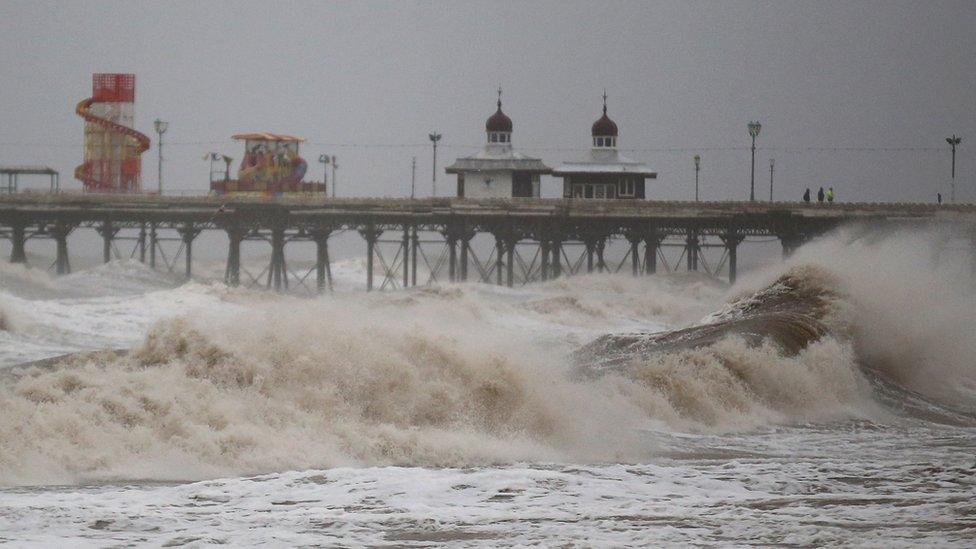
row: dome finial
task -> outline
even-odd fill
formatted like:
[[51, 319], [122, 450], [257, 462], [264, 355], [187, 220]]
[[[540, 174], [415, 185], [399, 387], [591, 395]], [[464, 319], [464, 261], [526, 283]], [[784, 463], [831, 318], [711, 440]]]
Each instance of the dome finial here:
[[606, 89], [604, 89], [603, 94], [603, 114], [606, 114], [607, 110], [607, 96]]
[[500, 85], [499, 86], [497, 90], [498, 96], [498, 97], [497, 105], [500, 109], [502, 104], [501, 101], [502, 89]]

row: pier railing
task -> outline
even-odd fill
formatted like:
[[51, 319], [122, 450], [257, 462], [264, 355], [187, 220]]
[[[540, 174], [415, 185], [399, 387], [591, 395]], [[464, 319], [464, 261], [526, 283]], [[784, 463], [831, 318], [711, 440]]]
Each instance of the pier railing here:
[[[780, 240], [785, 257], [810, 239], [846, 223], [885, 227], [942, 224], [976, 246], [976, 204], [854, 203], [806, 204], [791, 202], [687, 202], [627, 200], [605, 201], [577, 199], [428, 199], [288, 197], [280, 199], [81, 194], [25, 194], [0, 196], [0, 237], [11, 239], [11, 262], [26, 262], [26, 242], [32, 238], [50, 238], [56, 241], [56, 259], [52, 268], [59, 273], [70, 272], [68, 238], [76, 229], [94, 229], [102, 236], [104, 261], [109, 261], [114, 240], [127, 237], [135, 242], [138, 258], [156, 268], [156, 254], [165, 239], [178, 241], [187, 279], [193, 275], [193, 242], [202, 231], [222, 231], [228, 236], [226, 282], [233, 285], [241, 283], [240, 243], [255, 239], [271, 244], [266, 285], [281, 290], [290, 283], [285, 251], [288, 242], [309, 241], [316, 244], [315, 277], [318, 291], [332, 287], [329, 239], [339, 232], [357, 232], [365, 242], [367, 289], [373, 289], [378, 265], [382, 288], [417, 285], [418, 259], [436, 280], [437, 272], [445, 270], [444, 280], [457, 281], [477, 280], [508, 285], [584, 272], [629, 270], [635, 275], [650, 274], [685, 263], [687, 270], [726, 274], [733, 283], [737, 274], [737, 248], [748, 236]], [[626, 252], [620, 261], [609, 262], [604, 250], [611, 241], [626, 242]], [[481, 259], [471, 244], [475, 238], [492, 243]], [[674, 265], [662, 252], [666, 247], [679, 248], [682, 254]], [[718, 261], [707, 262], [704, 250], [715, 247], [723, 253]], [[395, 245], [393, 260], [386, 262], [379, 245]], [[441, 247], [435, 254], [428, 253], [432, 241]], [[581, 252], [574, 258], [567, 251], [570, 247]]]

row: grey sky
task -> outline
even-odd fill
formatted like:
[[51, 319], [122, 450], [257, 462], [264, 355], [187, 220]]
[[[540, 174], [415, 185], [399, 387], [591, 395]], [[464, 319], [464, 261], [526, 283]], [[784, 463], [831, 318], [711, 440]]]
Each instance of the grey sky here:
[[[807, 186], [834, 185], [841, 200], [934, 200], [936, 191], [948, 192], [949, 156], [944, 138], [953, 132], [964, 137], [957, 161], [960, 199], [976, 200], [976, 2], [409, 2], [387, 3], [265, 2], [0, 2], [0, 163], [48, 163], [61, 171], [65, 188], [81, 188], [71, 175], [82, 156], [82, 122], [73, 112], [76, 103], [89, 95], [91, 72], [137, 73], [136, 127], [154, 138], [154, 147], [144, 155], [144, 187], [156, 186], [154, 117], [169, 120], [166, 178], [169, 189], [205, 190], [208, 167], [201, 157], [212, 149], [239, 159], [241, 146], [228, 138], [240, 131], [269, 131], [307, 136], [303, 152], [313, 176], [320, 178], [319, 152], [338, 154], [340, 195], [408, 195], [411, 157], [417, 155], [419, 195], [430, 190], [430, 148], [425, 136], [433, 128], [445, 135], [439, 153], [439, 188], [453, 190], [453, 179], [442, 172], [452, 158], [469, 154], [482, 145], [484, 119], [493, 112], [496, 86], [504, 86], [504, 109], [515, 121], [514, 145], [554, 165], [580, 154], [589, 144], [589, 125], [599, 116], [601, 91], [608, 89], [610, 114], [621, 128], [620, 146], [661, 172], [650, 198], [690, 198], [693, 192], [692, 154], [701, 149], [703, 198], [748, 198], [749, 168], [747, 121], [761, 120], [760, 148], [757, 158], [757, 196], [768, 196], [768, 159], [775, 156], [777, 197], [796, 200]], [[941, 148], [936, 151], [809, 151], [825, 147]], [[543, 180], [544, 195], [558, 195], [556, 180]]]

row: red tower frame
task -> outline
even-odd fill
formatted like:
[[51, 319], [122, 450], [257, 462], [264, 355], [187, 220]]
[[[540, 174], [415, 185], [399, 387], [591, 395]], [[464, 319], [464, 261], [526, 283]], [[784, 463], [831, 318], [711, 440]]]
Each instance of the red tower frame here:
[[85, 140], [84, 163], [76, 168], [74, 176], [83, 183], [85, 192], [141, 193], [141, 154], [149, 149], [150, 139], [134, 129], [135, 74], [95, 73], [92, 82], [92, 96], [79, 102], [75, 112], [85, 120]]

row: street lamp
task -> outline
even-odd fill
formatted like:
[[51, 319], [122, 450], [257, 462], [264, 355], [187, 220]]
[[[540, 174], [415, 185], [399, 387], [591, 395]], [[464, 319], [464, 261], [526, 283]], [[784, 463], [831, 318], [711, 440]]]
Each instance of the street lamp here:
[[756, 145], [755, 147], [756, 138], [759, 134], [761, 129], [761, 124], [757, 121], [752, 121], [748, 123], [748, 132], [752, 139], [752, 143], [751, 150], [752, 154], [751, 173], [750, 199], [751, 203], [755, 201], [755, 157]]
[[323, 164], [323, 184], [326, 190], [326, 196], [328, 196], [328, 188], [327, 184], [328, 178], [328, 166], [330, 163], [330, 156], [324, 153], [319, 155], [318, 161]]
[[952, 137], [946, 138], [946, 142], [951, 146], [952, 156], [951, 186], [950, 202], [955, 203], [955, 166], [956, 146], [961, 143], [961, 138], [953, 134]]
[[775, 162], [774, 158], [770, 158], [769, 162], [770, 168], [770, 197], [769, 201], [773, 203], [773, 182], [774, 162]]
[[412, 159], [412, 164], [411, 187], [411, 191], [410, 198], [413, 199], [415, 198], [415, 187], [416, 165], [416, 158], [415, 155]]
[[699, 175], [701, 158], [699, 154], [695, 154], [693, 158], [694, 159], [695, 173], [695, 202], [699, 201]]
[[154, 128], [158, 136], [158, 194], [162, 196], [163, 184], [163, 174], [162, 170], [163, 154], [163, 134], [168, 130], [168, 122], [159, 119], [154, 120]]
[[332, 189], [332, 198], [336, 198], [337, 180], [337, 175], [336, 171], [338, 167], [337, 161], [337, 157], [333, 154], [330, 158], [332, 169], [332, 182], [333, 180]]
[[429, 134], [429, 138], [433, 145], [433, 164], [432, 187], [432, 195], [436, 198], [436, 190], [437, 192], [436, 183], [437, 167], [436, 162], [436, 158], [437, 145], [438, 141], [442, 138], [441, 134], [435, 132]]

